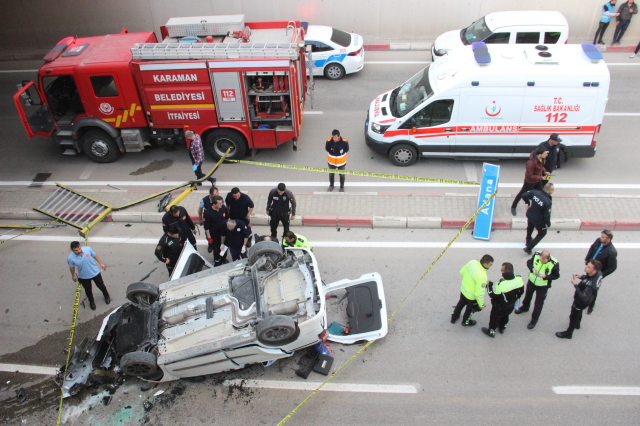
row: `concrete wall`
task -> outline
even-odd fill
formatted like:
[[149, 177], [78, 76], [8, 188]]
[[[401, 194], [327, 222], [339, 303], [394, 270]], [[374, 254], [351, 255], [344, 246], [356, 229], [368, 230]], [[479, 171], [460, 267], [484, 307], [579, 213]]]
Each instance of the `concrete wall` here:
[[[171, 17], [231, 14], [245, 14], [245, 20], [276, 20], [295, 19], [317, 24], [328, 25], [361, 34], [367, 43], [378, 41], [431, 41], [441, 33], [466, 26], [478, 18], [490, 12], [505, 10], [561, 10], [570, 24], [570, 42], [582, 42], [593, 38], [599, 22], [600, 10], [605, 0], [456, 0], [452, 1], [432, 0], [213, 0], [1, 0], [0, 15], [5, 17], [0, 32], [4, 45], [3, 51], [49, 49], [62, 38], [72, 35], [85, 36], [117, 33], [125, 26], [131, 31], [157, 31]], [[635, 44], [640, 38], [640, 14], [634, 18], [623, 40], [623, 44]], [[608, 30], [604, 40], [611, 42], [614, 24]]]

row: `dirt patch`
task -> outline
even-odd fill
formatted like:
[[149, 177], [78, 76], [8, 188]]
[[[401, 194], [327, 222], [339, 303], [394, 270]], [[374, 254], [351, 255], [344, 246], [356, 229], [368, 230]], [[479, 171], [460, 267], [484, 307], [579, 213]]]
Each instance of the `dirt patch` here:
[[168, 159], [163, 160], [155, 160], [148, 165], [144, 167], [140, 168], [135, 171], [129, 174], [135, 176], [145, 174], [161, 170], [166, 169], [172, 166], [174, 160]]

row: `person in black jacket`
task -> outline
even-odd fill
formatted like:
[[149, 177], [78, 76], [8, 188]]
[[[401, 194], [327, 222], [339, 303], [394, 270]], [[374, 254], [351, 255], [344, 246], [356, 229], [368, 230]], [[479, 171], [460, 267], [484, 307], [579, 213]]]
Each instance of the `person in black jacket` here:
[[550, 255], [549, 251], [537, 251], [527, 262], [527, 266], [530, 271], [524, 299], [520, 308], [515, 311], [516, 314], [521, 314], [529, 311], [534, 292], [536, 296], [535, 302], [531, 320], [527, 327], [530, 330], [534, 328], [537, 323], [545, 301], [548, 290], [551, 286], [552, 281], [558, 279], [560, 275], [560, 266], [558, 261]]
[[512, 263], [503, 263], [501, 271], [503, 278], [496, 284], [490, 281], [487, 286], [488, 294], [491, 299], [492, 306], [488, 328], [483, 327], [482, 332], [490, 337], [494, 338], [496, 329], [502, 334], [505, 330], [509, 321], [509, 316], [513, 311], [515, 304], [518, 299], [524, 292], [524, 284], [522, 278], [518, 275], [514, 275], [514, 269]]
[[[522, 197], [530, 206], [526, 213], [528, 222], [527, 226], [526, 243], [524, 250], [528, 255], [532, 255], [532, 249], [543, 239], [547, 232], [547, 228], [550, 227], [552, 199], [551, 195], [554, 191], [554, 185], [550, 183], [546, 183], [544, 187], [543, 191], [537, 190], [532, 190], [522, 195]], [[537, 231], [537, 236], [533, 239], [531, 238], [534, 227]]]
[[563, 152], [559, 145], [562, 140], [557, 133], [552, 133], [547, 141], [543, 142], [539, 145], [548, 151], [548, 155], [545, 160], [544, 167], [550, 175], [555, 169], [561, 168]]
[[229, 218], [233, 219], [240, 220], [251, 229], [250, 222], [250, 217], [254, 207], [254, 203], [248, 195], [241, 192], [239, 188], [235, 187], [226, 195], [225, 201], [229, 214]]
[[228, 246], [233, 261], [239, 260], [241, 258], [247, 258], [247, 244], [250, 236], [250, 232], [244, 222], [240, 220], [234, 220], [230, 219], [222, 229], [222, 237], [221, 235], [222, 244]]
[[[598, 260], [602, 265], [602, 275], [603, 279], [614, 272], [617, 268], [617, 251], [612, 243], [613, 233], [606, 229], [602, 231], [600, 238], [595, 241], [590, 248], [585, 259], [585, 266], [592, 259]], [[593, 312], [597, 295], [597, 290], [592, 301], [587, 311], [587, 315]]]
[[574, 274], [571, 282], [574, 286], [575, 290], [574, 299], [571, 309], [569, 328], [565, 331], [556, 333], [557, 337], [562, 338], [571, 339], [573, 331], [580, 328], [583, 310], [589, 306], [593, 299], [594, 295], [598, 290], [601, 284], [602, 279], [602, 275], [601, 271], [602, 265], [598, 260], [590, 260], [584, 268], [585, 275], [578, 274]]
[[188, 239], [195, 249], [196, 247], [196, 240], [194, 235], [196, 228], [188, 213], [184, 207], [174, 205], [170, 207], [169, 211], [165, 213], [162, 219], [163, 231], [166, 233], [171, 226], [175, 226], [179, 231], [180, 237], [184, 240]]
[[[347, 140], [341, 137], [339, 130], [333, 130], [331, 138], [327, 139], [325, 146], [329, 168], [332, 169], [345, 170], [347, 159], [347, 154], [349, 151], [349, 145]], [[335, 173], [329, 173], [330, 185], [327, 191], [331, 192], [334, 188], [334, 181]], [[345, 175], [340, 173], [340, 192], [344, 192]]]
[[179, 235], [179, 229], [174, 226], [170, 226], [166, 233], [161, 238], [155, 250], [155, 256], [166, 265], [169, 275], [171, 275], [182, 251], [183, 245], [183, 241]]
[[267, 202], [266, 213], [270, 218], [271, 236], [275, 238], [277, 235], [277, 229], [279, 222], [282, 222], [284, 230], [283, 234], [289, 231], [290, 219], [294, 221], [296, 210], [296, 201], [294, 196], [290, 190], [286, 189], [286, 185], [283, 183], [279, 183], [277, 187], [272, 189], [269, 194]]
[[214, 262], [214, 267], [219, 266], [223, 263], [227, 263], [226, 258], [226, 252], [224, 256], [221, 255], [221, 240], [223, 229], [228, 218], [228, 213], [226, 208], [223, 204], [222, 196], [214, 196], [210, 208], [205, 210], [203, 218], [204, 228], [208, 243], [208, 252], [213, 252]]

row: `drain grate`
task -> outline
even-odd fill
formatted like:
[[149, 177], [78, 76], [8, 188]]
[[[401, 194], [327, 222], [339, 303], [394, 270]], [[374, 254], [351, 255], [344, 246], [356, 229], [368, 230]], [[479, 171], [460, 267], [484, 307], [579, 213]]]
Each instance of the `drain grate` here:
[[33, 179], [31, 184], [28, 186], [33, 187], [40, 187], [44, 184], [43, 183], [47, 181], [51, 175], [51, 173], [37, 173]]

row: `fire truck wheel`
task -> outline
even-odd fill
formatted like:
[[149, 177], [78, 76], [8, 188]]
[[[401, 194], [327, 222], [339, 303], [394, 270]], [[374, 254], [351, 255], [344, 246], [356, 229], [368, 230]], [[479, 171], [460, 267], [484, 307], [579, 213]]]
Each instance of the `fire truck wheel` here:
[[397, 166], [404, 167], [409, 166], [415, 163], [418, 159], [418, 154], [416, 149], [412, 146], [408, 144], [398, 144], [391, 148], [389, 152], [389, 158], [393, 164]]
[[104, 163], [109, 163], [114, 161], [118, 158], [119, 152], [118, 147], [114, 139], [104, 132], [100, 130], [90, 130], [83, 136], [83, 149], [87, 156], [95, 162]]
[[326, 78], [330, 79], [331, 80], [336, 80], [340, 79], [345, 76], [345, 71], [343, 67], [339, 64], [335, 63], [332, 63], [327, 66], [326, 67], [324, 73]]
[[222, 129], [211, 133], [207, 136], [205, 144], [206, 149], [214, 159], [218, 160], [222, 158], [227, 150], [227, 149], [232, 148], [226, 158], [233, 159], [241, 159], [245, 156], [246, 150], [246, 144], [241, 136], [232, 131]]

